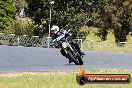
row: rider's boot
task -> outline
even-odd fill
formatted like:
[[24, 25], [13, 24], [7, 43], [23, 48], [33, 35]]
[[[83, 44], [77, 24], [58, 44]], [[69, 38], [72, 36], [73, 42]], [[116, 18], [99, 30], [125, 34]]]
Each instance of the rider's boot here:
[[85, 55], [85, 53], [84, 52], [80, 50], [80, 55]]

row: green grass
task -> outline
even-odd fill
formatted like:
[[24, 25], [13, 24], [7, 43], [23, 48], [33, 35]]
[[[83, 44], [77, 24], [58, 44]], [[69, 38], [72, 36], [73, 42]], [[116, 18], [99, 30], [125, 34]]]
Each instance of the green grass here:
[[[73, 72], [56, 72], [54, 73], [50, 72], [48, 73], [45, 72], [41, 73], [17, 73], [19, 74], [14, 73], [14, 75], [12, 72], [12, 76], [10, 73], [4, 74], [0, 74], [0, 88], [132, 88], [132, 83], [126, 84], [87, 84], [83, 86], [78, 85], [76, 81], [76, 77], [75, 79], [76, 74]], [[87, 74], [93, 74], [91, 73], [102, 74], [128, 74], [132, 75], [132, 71], [130, 70], [90, 70], [92, 71], [87, 71]]]
[[120, 47], [122, 46], [117, 46], [117, 44], [112, 42], [98, 42], [88, 41], [84, 41], [83, 44], [83, 49], [86, 50], [92, 50], [105, 51], [110, 51], [123, 52], [132, 52], [132, 43], [126, 43], [124, 46]]
[[115, 39], [113, 33], [109, 31], [107, 36], [107, 40], [103, 42], [101, 42], [101, 39], [97, 36], [94, 34], [98, 32], [96, 31], [99, 29], [95, 28], [89, 27], [91, 28], [84, 27], [83, 31], [85, 29], [86, 31], [86, 28], [88, 32], [89, 30], [89, 33], [86, 38], [86, 39], [83, 43], [83, 47], [82, 48], [86, 50], [94, 50], [105, 51], [109, 51], [124, 52], [132, 52], [132, 36], [128, 35], [130, 36], [127, 36], [127, 41], [124, 47], [118, 47], [115, 42]]

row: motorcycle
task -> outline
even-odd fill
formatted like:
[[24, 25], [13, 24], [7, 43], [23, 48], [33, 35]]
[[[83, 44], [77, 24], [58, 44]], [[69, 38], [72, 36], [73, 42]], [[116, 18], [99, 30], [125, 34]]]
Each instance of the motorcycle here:
[[69, 60], [69, 62], [73, 62], [77, 65], [83, 65], [83, 59], [82, 61], [83, 56], [81, 55], [80, 54], [77, 50], [75, 46], [73, 46], [71, 42], [72, 42], [72, 37], [71, 39], [72, 33], [71, 35], [70, 30], [66, 31], [66, 29], [60, 37], [57, 38], [59, 39], [55, 39], [59, 42], [54, 45], [60, 45], [61, 47], [61, 51], [60, 52], [64, 54], [64, 52], [66, 56]]

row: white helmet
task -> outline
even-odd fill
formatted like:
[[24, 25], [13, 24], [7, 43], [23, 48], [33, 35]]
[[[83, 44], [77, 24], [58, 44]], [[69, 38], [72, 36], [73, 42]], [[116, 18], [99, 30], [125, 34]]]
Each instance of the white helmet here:
[[54, 24], [51, 28], [51, 31], [55, 33], [57, 33], [59, 31], [59, 27], [55, 25]]

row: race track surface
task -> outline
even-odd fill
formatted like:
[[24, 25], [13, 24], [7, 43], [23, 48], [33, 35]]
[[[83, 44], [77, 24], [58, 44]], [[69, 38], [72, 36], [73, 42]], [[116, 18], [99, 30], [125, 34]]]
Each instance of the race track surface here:
[[[11, 46], [0, 45], [0, 72], [16, 72], [39, 71], [76, 71], [78, 66], [77, 66], [73, 63], [69, 65], [68, 63], [68, 59], [67, 59], [60, 54], [59, 49], [37, 48], [29, 47]], [[86, 55], [85, 55], [83, 59], [85, 63], [83, 64], [84, 68], [88, 70], [103, 69], [132, 69], [132, 53], [126, 53], [112, 52], [108, 52], [90, 51], [84, 51]]]

